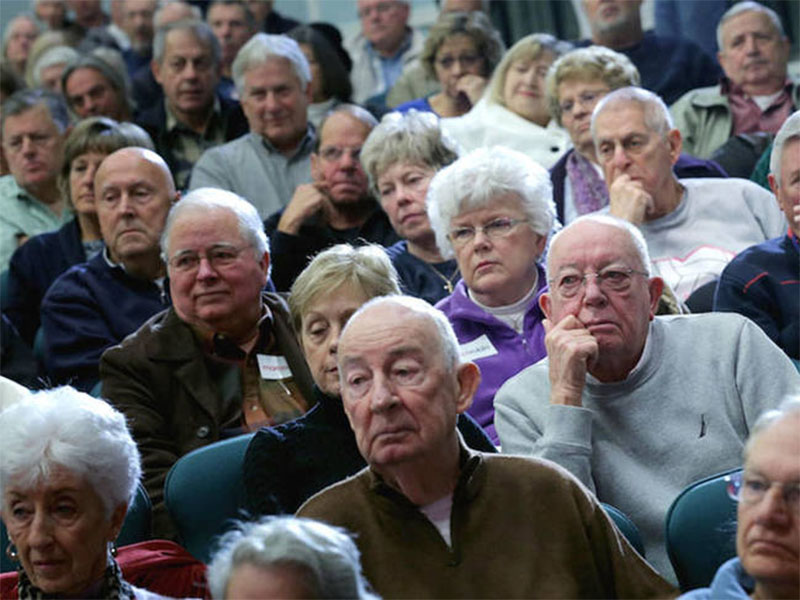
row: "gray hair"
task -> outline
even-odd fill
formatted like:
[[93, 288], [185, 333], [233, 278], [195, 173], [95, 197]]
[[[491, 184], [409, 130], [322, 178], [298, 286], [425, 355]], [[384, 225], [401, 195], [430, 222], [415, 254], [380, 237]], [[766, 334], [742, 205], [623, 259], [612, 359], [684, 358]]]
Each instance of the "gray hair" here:
[[257, 33], [240, 49], [232, 65], [232, 72], [235, 85], [240, 97], [245, 97], [244, 78], [247, 71], [253, 68], [266, 63], [269, 59], [280, 58], [288, 60], [304, 91], [311, 80], [310, 68], [307, 60], [296, 41], [285, 35], [276, 35], [261, 33]]
[[217, 552], [208, 567], [207, 577], [212, 597], [216, 599], [224, 598], [234, 571], [245, 564], [265, 568], [291, 566], [299, 567], [316, 598], [377, 600], [362, 572], [359, 551], [355, 543], [345, 530], [312, 520], [290, 516], [268, 516], [256, 522], [244, 523], [223, 535]]
[[117, 55], [122, 60], [118, 52], [112, 49], [102, 48], [96, 48], [91, 53], [79, 57], [74, 61], [67, 65], [62, 74], [62, 88], [68, 103], [67, 91], [67, 83], [71, 75], [77, 70], [86, 68], [93, 69], [101, 74], [108, 82], [111, 87], [116, 91], [118, 100], [127, 114], [132, 115], [134, 103], [130, 95], [131, 87], [128, 75], [124, 68], [124, 61], [118, 65], [112, 64]]
[[[393, 305], [398, 308], [404, 309], [418, 317], [426, 319], [432, 322], [439, 344], [439, 349], [445, 366], [450, 374], [454, 374], [461, 363], [458, 340], [450, 322], [445, 314], [422, 299], [406, 295], [384, 296], [371, 299], [359, 308], [352, 316], [343, 329], [341, 337], [345, 335], [346, 331], [359, 319], [361, 315], [375, 307], [386, 304]], [[401, 319], [405, 323], [405, 317], [398, 316], [398, 323]]]
[[141, 476], [140, 454], [127, 426], [123, 414], [101, 399], [96, 399], [69, 386], [65, 386], [33, 394], [28, 398], [9, 407], [0, 413], [0, 498], [4, 498], [8, 489], [14, 485], [30, 489], [47, 482], [54, 469], [60, 466], [85, 479], [102, 501], [106, 519], [121, 504], [132, 502]]
[[500, 146], [488, 148], [479, 148], [462, 157], [436, 174], [429, 185], [427, 197], [427, 213], [441, 254], [445, 259], [454, 257], [454, 250], [448, 238], [452, 220], [465, 211], [470, 211], [489, 206], [500, 196], [511, 194], [516, 196], [532, 230], [538, 234], [546, 237], [555, 223], [555, 208], [552, 196], [552, 186], [548, 172], [537, 163], [522, 153]]
[[597, 45], [572, 50], [557, 59], [549, 68], [545, 85], [551, 115], [555, 118], [558, 124], [562, 125], [562, 114], [560, 100], [558, 96], [558, 86], [563, 82], [569, 80], [600, 80], [609, 87], [611, 91], [624, 87], [640, 85], [641, 78], [638, 70], [628, 57], [609, 48]]
[[671, 115], [664, 101], [656, 94], [648, 90], [637, 87], [626, 87], [614, 91], [602, 98], [595, 107], [591, 119], [591, 132], [593, 139], [597, 141], [596, 128], [597, 117], [605, 110], [615, 108], [619, 105], [630, 103], [634, 103], [640, 106], [643, 110], [645, 126], [652, 132], [664, 136], [674, 128], [674, 123]]
[[234, 214], [237, 220], [241, 237], [253, 246], [256, 259], [260, 260], [264, 254], [269, 252], [269, 241], [264, 230], [263, 222], [252, 204], [240, 196], [232, 192], [216, 188], [206, 187], [193, 190], [173, 205], [169, 212], [161, 239], [161, 246], [162, 258], [166, 264], [169, 259], [168, 253], [172, 228], [177, 220], [185, 214], [208, 213], [212, 211], [227, 210]]
[[349, 103], [343, 103], [337, 105], [326, 113], [322, 119], [317, 130], [317, 134], [314, 149], [315, 154], [319, 151], [321, 145], [323, 128], [328, 119], [336, 114], [343, 113], [347, 114], [359, 121], [370, 131], [374, 129], [378, 124], [377, 119], [367, 110], [361, 106]]
[[507, 72], [513, 63], [519, 60], [537, 60], [543, 53], [547, 52], [558, 58], [572, 48], [572, 44], [560, 40], [550, 34], [542, 33], [536, 33], [524, 37], [517, 41], [504, 55], [502, 59], [495, 69], [484, 93], [483, 97], [488, 99], [488, 102], [505, 106], [504, 89]]
[[770, 173], [774, 176], [777, 187], [781, 185], [781, 165], [785, 146], [788, 142], [800, 139], [800, 111], [795, 111], [783, 124], [775, 137], [770, 158]]
[[184, 31], [188, 32], [198, 41], [210, 51], [213, 64], [215, 66], [219, 65], [221, 60], [221, 51], [219, 43], [210, 26], [202, 20], [190, 19], [182, 19], [177, 21], [168, 23], [158, 28], [155, 33], [153, 44], [153, 60], [160, 65], [163, 64], [167, 38], [169, 34], [174, 31]]
[[30, 22], [36, 27], [37, 31], [41, 31], [38, 23], [35, 17], [28, 14], [23, 14], [16, 16], [9, 20], [3, 32], [2, 47], [2, 54], [5, 59], [6, 49], [13, 33], [13, 29], [17, 22], [23, 20], [27, 20]]
[[627, 234], [635, 249], [642, 269], [646, 272], [648, 277], [652, 277], [652, 271], [651, 262], [647, 245], [644, 236], [638, 228], [626, 220], [607, 214], [588, 214], [578, 217], [550, 238], [547, 256], [548, 256], [546, 268], [547, 276], [549, 281], [552, 272], [550, 260], [552, 248], [563, 235], [577, 225], [588, 222], [617, 228], [623, 231]]
[[323, 295], [331, 294], [343, 286], [350, 285], [360, 290], [368, 298], [389, 295], [397, 295], [401, 294], [398, 274], [382, 246], [372, 244], [356, 247], [346, 244], [337, 244], [317, 254], [298, 276], [292, 286], [288, 302], [293, 323], [296, 331], [300, 332], [303, 318], [313, 303]]
[[371, 187], [376, 197], [380, 196], [377, 189], [377, 180], [386, 170], [395, 164], [406, 163], [429, 167], [436, 171], [454, 162], [459, 157], [460, 148], [457, 142], [442, 130], [439, 118], [432, 113], [411, 109], [407, 113], [391, 112], [383, 116], [381, 122], [372, 131], [361, 149], [360, 157], [362, 165], [369, 178]]
[[69, 126], [69, 115], [67, 107], [61, 95], [51, 91], [39, 88], [37, 89], [23, 89], [14, 93], [3, 103], [0, 118], [0, 135], [3, 134], [5, 122], [8, 117], [20, 115], [41, 105], [46, 108], [52, 120], [62, 134]]
[[500, 61], [505, 49], [505, 45], [499, 33], [494, 27], [487, 14], [480, 12], [448, 12], [440, 15], [437, 21], [433, 24], [428, 32], [423, 49], [419, 57], [420, 63], [429, 77], [436, 79], [435, 64], [436, 56], [440, 48], [446, 40], [456, 35], [466, 35], [475, 44], [477, 55], [485, 59], [485, 69], [481, 76], [488, 77]]
[[202, 20], [202, 12], [198, 6], [193, 5], [181, 0], [162, 0], [160, 7], [155, 11], [153, 19], [153, 24], [155, 28], [158, 28], [167, 24], [168, 23], [161, 23], [165, 13], [170, 5], [177, 4], [183, 5], [188, 11], [190, 15], [185, 19]]
[[739, 15], [745, 12], [756, 12], [766, 15], [770, 20], [775, 30], [781, 38], [786, 39], [786, 37], [781, 20], [775, 11], [761, 3], [749, 0], [736, 3], [723, 14], [717, 26], [716, 32], [717, 46], [721, 52], [723, 49], [723, 27], [726, 22]]
[[59, 45], [48, 49], [37, 59], [35, 64], [32, 69], [32, 77], [34, 86], [38, 87], [42, 85], [41, 77], [43, 71], [47, 68], [60, 64], [67, 65], [77, 60], [80, 55], [75, 49], [69, 46]]
[[776, 408], [764, 412], [759, 416], [751, 429], [750, 434], [745, 444], [743, 451], [743, 458], [746, 461], [753, 444], [758, 437], [768, 429], [782, 419], [794, 417], [795, 418], [800, 417], [800, 395], [792, 395], [784, 398]]

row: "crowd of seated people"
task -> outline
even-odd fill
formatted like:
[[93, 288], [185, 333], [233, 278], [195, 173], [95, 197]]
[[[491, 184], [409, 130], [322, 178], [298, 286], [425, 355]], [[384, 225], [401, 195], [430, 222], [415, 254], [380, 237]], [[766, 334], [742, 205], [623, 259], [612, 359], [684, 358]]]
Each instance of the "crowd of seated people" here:
[[[692, 41], [642, 29], [641, 1], [581, 0], [587, 37], [565, 41], [545, 24], [515, 40], [503, 39], [498, 1], [443, 0], [431, 28], [413, 26], [417, 3], [404, 0], [352, 0], [358, 30], [344, 37], [335, 23], [300, 23], [281, 15], [269, 0], [30, 0], [30, 11], [9, 19], [4, 31], [0, 77], [0, 373], [23, 384], [0, 403], [0, 459], [0, 511], [20, 565], [14, 580], [3, 579], [3, 596], [234, 597], [261, 589], [264, 595], [658, 597], [678, 594], [663, 529], [670, 503], [693, 481], [746, 464], [739, 499], [739, 562], [726, 564], [708, 594], [731, 582], [771, 598], [798, 591], [769, 577], [752, 531], [797, 531], [796, 481], [763, 444], [795, 414], [759, 421], [800, 386], [800, 83], [790, 75], [791, 7], [744, 0], [715, 12], [718, 54], [711, 56]], [[335, 527], [286, 518], [244, 525], [226, 540], [205, 584], [205, 567], [173, 544], [114, 559], [107, 547], [118, 535], [138, 482], [153, 504], [152, 539], [182, 541], [164, 491], [170, 469], [194, 450], [255, 433], [242, 461], [241, 519], [296, 513]], [[599, 503], [622, 510], [642, 537], [643, 557], [630, 546]], [[183, 567], [173, 590], [140, 566], [160, 557]], [[292, 562], [264, 550], [271, 538], [321, 556]], [[66, 487], [73, 516], [37, 512], [57, 503]], [[351, 583], [330, 590], [325, 560]], [[96, 479], [106, 468], [127, 471], [124, 479]], [[780, 546], [797, 559], [796, 539]], [[768, 480], [756, 495], [752, 473]]]

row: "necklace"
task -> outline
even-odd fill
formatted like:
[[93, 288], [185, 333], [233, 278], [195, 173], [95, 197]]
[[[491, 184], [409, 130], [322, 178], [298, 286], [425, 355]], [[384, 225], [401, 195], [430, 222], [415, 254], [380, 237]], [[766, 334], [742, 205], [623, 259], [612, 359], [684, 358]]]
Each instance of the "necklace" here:
[[447, 294], [452, 294], [454, 290], [454, 285], [455, 281], [459, 275], [459, 270], [457, 265], [452, 274], [448, 277], [443, 274], [430, 263], [426, 262], [426, 264], [434, 274], [444, 282], [443, 289], [449, 293]]

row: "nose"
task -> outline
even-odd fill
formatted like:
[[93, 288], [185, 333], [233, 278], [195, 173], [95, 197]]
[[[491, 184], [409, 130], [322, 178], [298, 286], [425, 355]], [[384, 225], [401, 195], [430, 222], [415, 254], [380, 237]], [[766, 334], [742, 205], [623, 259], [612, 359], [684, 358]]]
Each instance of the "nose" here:
[[123, 193], [120, 198], [118, 209], [122, 215], [129, 216], [135, 216], [134, 202], [128, 193]]
[[196, 278], [200, 280], [216, 279], [218, 275], [216, 271], [212, 266], [207, 257], [201, 255]]
[[491, 240], [483, 228], [476, 228], [472, 242], [473, 244], [473, 250], [484, 249], [490, 247], [492, 244]]
[[21, 151], [24, 156], [28, 156], [34, 154], [36, 149], [36, 146], [33, 141], [32, 137], [25, 135], [27, 136], [23, 136], [22, 145], [22, 149]]
[[789, 508], [783, 497], [783, 488], [779, 485], [772, 485], [767, 491], [761, 501], [756, 508], [757, 512], [756, 517], [757, 522], [765, 526], [779, 527], [787, 524], [790, 517], [789, 512]]
[[98, 106], [94, 99], [88, 96], [84, 99], [84, 109], [88, 115], [96, 115], [98, 111]]
[[49, 516], [42, 510], [37, 510], [30, 524], [27, 540], [31, 547], [39, 549], [46, 546], [51, 543], [53, 539], [52, 532], [52, 522]]
[[749, 35], [745, 37], [745, 51], [749, 54], [756, 54], [759, 52], [759, 48], [755, 35]]
[[370, 402], [371, 410], [376, 413], [389, 411], [398, 402], [393, 385], [387, 377], [381, 375], [377, 375], [374, 380]]
[[604, 305], [607, 301], [606, 295], [600, 287], [598, 278], [592, 274], [591, 276], [587, 276], [584, 283], [584, 303], [588, 305]]
[[619, 169], [625, 168], [630, 162], [630, 160], [622, 144], [617, 144], [614, 149], [612, 160], [612, 164]]

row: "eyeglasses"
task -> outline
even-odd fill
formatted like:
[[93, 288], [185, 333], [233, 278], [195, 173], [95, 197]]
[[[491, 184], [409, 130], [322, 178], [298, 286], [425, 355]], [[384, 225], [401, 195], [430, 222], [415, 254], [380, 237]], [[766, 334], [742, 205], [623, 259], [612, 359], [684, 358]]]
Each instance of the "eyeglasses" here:
[[4, 143], [5, 148], [11, 153], [15, 154], [21, 152], [23, 147], [25, 138], [28, 139], [32, 147], [41, 149], [46, 147], [56, 138], [51, 134], [34, 132], [34, 133], [11, 137], [8, 141]]
[[457, 61], [461, 66], [465, 68], [470, 68], [478, 63], [483, 58], [479, 55], [475, 54], [465, 54], [456, 57], [452, 56], [444, 56], [435, 60], [436, 64], [443, 69], [448, 70], [454, 66]]
[[591, 107], [600, 98], [608, 93], [609, 89], [605, 88], [604, 89], [592, 90], [587, 90], [578, 95], [578, 97], [574, 100], [566, 100], [558, 105], [562, 114], [567, 114], [572, 112], [575, 106], [579, 104], [584, 107]]
[[227, 245], [216, 245], [207, 250], [204, 254], [189, 250], [179, 252], [168, 261], [171, 270], [184, 274], [196, 272], [199, 268], [203, 255], [214, 270], [224, 269], [231, 266], [236, 263], [241, 253], [246, 249], [252, 247], [249, 245], [238, 247]]
[[328, 162], [334, 162], [340, 160], [346, 152], [354, 162], [359, 162], [360, 156], [361, 148], [348, 148], [332, 146], [321, 148], [318, 154], [324, 160]]
[[474, 227], [470, 226], [458, 227], [451, 230], [448, 235], [448, 238], [455, 247], [461, 247], [473, 240], [478, 232], [482, 231], [487, 238], [495, 240], [507, 236], [517, 225], [528, 222], [528, 219], [497, 218], [481, 226]]
[[724, 477], [727, 484], [727, 493], [731, 499], [747, 504], [757, 504], [761, 502], [771, 488], [775, 486], [781, 488], [781, 495], [787, 507], [796, 513], [800, 513], [800, 482], [776, 482], [744, 473], [739, 472]]
[[550, 286], [563, 298], [572, 298], [577, 296], [586, 283], [589, 277], [595, 277], [598, 287], [605, 292], [623, 292], [630, 288], [634, 274], [641, 275], [647, 277], [648, 273], [630, 268], [621, 268], [612, 266], [595, 273], [565, 273], [554, 279], [549, 280]]

